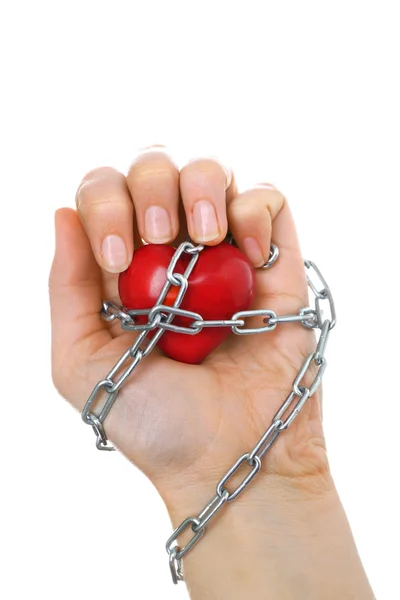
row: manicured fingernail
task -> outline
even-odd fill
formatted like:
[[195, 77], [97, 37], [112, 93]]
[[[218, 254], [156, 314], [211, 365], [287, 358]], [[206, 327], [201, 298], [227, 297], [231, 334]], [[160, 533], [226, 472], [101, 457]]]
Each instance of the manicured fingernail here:
[[126, 246], [122, 238], [116, 235], [110, 235], [105, 237], [102, 244], [102, 254], [105, 268], [113, 272], [118, 272], [128, 268], [128, 256]]
[[164, 243], [172, 240], [172, 229], [170, 217], [168, 211], [162, 207], [158, 206], [150, 206], [145, 213], [145, 233], [147, 241], [153, 243]]
[[194, 204], [193, 211], [193, 224], [196, 241], [201, 243], [211, 241], [219, 237], [220, 234], [218, 224], [217, 215], [213, 204], [206, 200], [199, 200]]
[[251, 237], [246, 237], [243, 241], [243, 245], [245, 252], [249, 259], [256, 268], [263, 265], [265, 261], [259, 244], [258, 243], [255, 238]]

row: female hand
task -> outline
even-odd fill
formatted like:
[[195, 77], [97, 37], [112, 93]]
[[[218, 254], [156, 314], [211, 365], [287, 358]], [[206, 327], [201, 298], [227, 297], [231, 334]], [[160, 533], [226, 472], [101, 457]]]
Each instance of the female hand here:
[[[95, 384], [104, 377], [135, 338], [135, 334], [122, 330], [119, 323], [107, 323], [98, 315], [103, 298], [120, 304], [117, 285], [119, 273], [127, 268], [142, 239], [150, 243], [177, 244], [189, 234], [193, 242], [214, 245], [224, 240], [229, 228], [238, 246], [257, 268], [268, 260], [271, 240], [279, 247], [280, 255], [272, 269], [256, 271], [256, 296], [253, 308], [269, 308], [278, 314], [291, 314], [308, 305], [308, 290], [303, 261], [288, 203], [282, 194], [269, 184], [260, 184], [239, 194], [233, 172], [215, 159], [192, 160], [179, 171], [165, 149], [153, 147], [142, 152], [135, 158], [127, 177], [109, 167], [92, 171], [82, 180], [76, 195], [77, 211], [63, 208], [56, 213], [56, 250], [50, 278], [53, 378], [60, 393], [78, 409], [82, 409]], [[188, 365], [168, 359], [156, 347], [126, 381], [115, 404], [105, 422], [105, 430], [111, 442], [149, 477], [165, 501], [175, 526], [188, 516], [196, 516], [215, 492], [215, 484], [239, 456], [253, 448], [290, 392], [293, 380], [307, 355], [315, 349], [315, 332], [292, 322], [265, 334], [246, 336], [231, 336], [200, 365]], [[286, 526], [276, 529], [276, 539], [294, 535], [296, 517], [292, 507], [338, 506], [328, 465], [321, 421], [319, 390], [308, 401], [293, 425], [279, 437], [262, 466], [264, 483], [253, 483], [226, 510], [214, 530], [221, 533], [224, 519], [244, 520], [246, 529], [256, 531], [262, 524], [271, 532], [274, 520], [288, 519]], [[190, 578], [192, 555], [207, 562], [208, 573], [212, 569], [213, 553], [203, 540], [184, 560]], [[226, 555], [227, 549], [214, 537], [215, 546]], [[305, 386], [313, 379], [313, 368], [305, 376]], [[194, 570], [192, 566], [192, 586], [196, 589]]]

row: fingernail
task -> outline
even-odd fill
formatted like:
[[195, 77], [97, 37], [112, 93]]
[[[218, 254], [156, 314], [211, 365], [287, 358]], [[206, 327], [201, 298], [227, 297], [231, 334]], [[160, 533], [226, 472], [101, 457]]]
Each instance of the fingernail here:
[[243, 241], [243, 245], [245, 252], [249, 259], [256, 268], [263, 265], [265, 261], [260, 246], [254, 237], [246, 237]]
[[193, 211], [193, 222], [195, 237], [197, 242], [207, 242], [218, 238], [220, 234], [216, 212], [213, 204], [206, 200], [199, 200], [194, 204]]
[[172, 229], [170, 217], [168, 211], [162, 207], [158, 206], [150, 206], [145, 213], [145, 233], [147, 241], [153, 243], [164, 243], [170, 241], [172, 237]]
[[104, 264], [106, 269], [115, 272], [121, 271], [127, 268], [128, 264], [128, 258], [126, 246], [122, 238], [116, 235], [110, 235], [105, 237], [102, 244], [102, 253]]

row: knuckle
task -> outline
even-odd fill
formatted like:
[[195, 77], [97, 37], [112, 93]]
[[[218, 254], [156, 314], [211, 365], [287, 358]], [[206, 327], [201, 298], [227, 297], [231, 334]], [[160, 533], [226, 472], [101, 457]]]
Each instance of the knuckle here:
[[269, 220], [269, 212], [264, 200], [263, 202], [249, 201], [249, 197], [238, 197], [229, 205], [228, 210], [229, 218], [240, 221], [260, 221]]
[[131, 164], [128, 173], [127, 178], [130, 184], [142, 183], [153, 179], [172, 180], [177, 180], [179, 173], [178, 167], [162, 146], [151, 146], [138, 155]]
[[121, 177], [121, 175], [114, 169], [110, 167], [101, 167], [89, 171], [83, 178], [77, 190], [75, 199], [77, 208], [79, 209], [88, 202], [91, 203], [96, 200], [99, 185], [111, 179], [115, 179], [117, 176]]
[[268, 207], [270, 209], [271, 204], [278, 205], [282, 206], [286, 201], [286, 199], [282, 192], [273, 185], [266, 183], [260, 183], [256, 185], [255, 190], [261, 190], [263, 194], [264, 202], [266, 197], [267, 201]]
[[132, 167], [128, 175], [128, 184], [133, 194], [138, 187], [144, 192], [149, 192], [154, 189], [155, 181], [157, 190], [161, 183], [163, 187], [172, 185], [177, 187], [178, 183], [178, 172], [163, 165], [152, 163], [154, 164], [144, 164], [139, 167], [139, 166]]
[[286, 201], [282, 193], [275, 188], [268, 185], [270, 184], [258, 184], [253, 188], [245, 191], [234, 198], [227, 208], [230, 212], [231, 218], [249, 219], [259, 218], [263, 220], [267, 219], [274, 218], [281, 209]]
[[176, 182], [178, 178], [178, 171], [167, 164], [156, 161], [153, 162], [137, 163], [131, 166], [128, 175], [128, 181], [130, 186], [150, 186], [154, 180], [161, 181], [165, 184], [171, 182]]
[[216, 157], [196, 157], [189, 160], [181, 169], [181, 175], [192, 177], [198, 175], [202, 177], [214, 177], [223, 178], [225, 184], [225, 188], [229, 187], [232, 181], [232, 171], [227, 167]]

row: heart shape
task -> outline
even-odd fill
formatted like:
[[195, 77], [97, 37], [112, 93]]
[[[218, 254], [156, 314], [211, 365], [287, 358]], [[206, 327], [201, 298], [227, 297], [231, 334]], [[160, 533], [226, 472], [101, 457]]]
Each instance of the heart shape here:
[[[204, 320], [230, 319], [234, 313], [251, 308], [255, 292], [255, 271], [246, 256], [236, 247], [226, 242], [216, 246], [203, 248], [189, 278], [189, 285], [180, 307], [200, 314]], [[150, 308], [154, 306], [166, 280], [166, 270], [175, 252], [172, 246], [148, 244], [135, 251], [133, 259], [128, 269], [119, 275], [119, 293], [123, 306], [128, 310]], [[204, 329], [195, 335], [186, 335], [178, 332], [166, 331], [156, 345], [168, 356], [183, 363], [198, 364], [228, 337], [231, 332], [230, 327]], [[188, 253], [184, 253], [178, 261], [174, 272], [183, 274], [191, 258]], [[178, 292], [178, 286], [172, 286], [163, 303], [172, 307]], [[186, 317], [174, 316], [173, 325], [187, 326], [192, 322]], [[138, 324], [147, 323], [147, 316], [136, 318]], [[150, 332], [149, 337], [155, 334]]]

